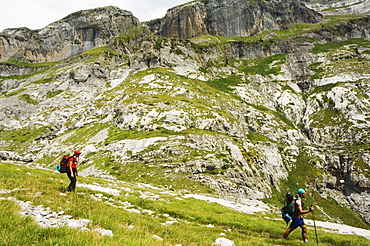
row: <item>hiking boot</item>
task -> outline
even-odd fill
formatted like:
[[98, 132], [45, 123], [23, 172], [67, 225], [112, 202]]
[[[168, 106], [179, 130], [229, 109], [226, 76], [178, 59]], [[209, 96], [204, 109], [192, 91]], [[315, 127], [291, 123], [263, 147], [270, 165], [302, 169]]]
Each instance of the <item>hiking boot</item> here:
[[62, 187], [60, 187], [57, 189], [61, 192], [66, 192], [66, 189]]

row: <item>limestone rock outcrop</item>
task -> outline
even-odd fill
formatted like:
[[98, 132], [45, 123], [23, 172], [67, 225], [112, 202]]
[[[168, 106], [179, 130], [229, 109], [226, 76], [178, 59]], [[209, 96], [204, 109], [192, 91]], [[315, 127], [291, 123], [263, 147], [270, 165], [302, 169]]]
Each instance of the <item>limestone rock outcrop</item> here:
[[5, 61], [10, 57], [16, 59], [31, 62], [45, 62], [56, 61], [68, 58], [94, 48], [108, 44], [112, 37], [120, 35], [124, 30], [140, 26], [140, 21], [129, 12], [113, 6], [76, 12], [39, 30], [31, 30], [27, 28], [22, 28], [6, 29], [0, 33], [0, 61]]

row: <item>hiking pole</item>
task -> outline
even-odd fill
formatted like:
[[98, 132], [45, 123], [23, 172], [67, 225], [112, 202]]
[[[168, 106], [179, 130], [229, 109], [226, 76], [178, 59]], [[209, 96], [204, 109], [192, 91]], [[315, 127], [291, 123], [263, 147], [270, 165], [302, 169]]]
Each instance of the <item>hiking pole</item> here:
[[[312, 209], [311, 213], [312, 211], [312, 216], [314, 224], [314, 228], [315, 232], [316, 240], [317, 245], [319, 245], [317, 233], [315, 221], [314, 215], [314, 211]], [[310, 206], [313, 207], [313, 205]]]

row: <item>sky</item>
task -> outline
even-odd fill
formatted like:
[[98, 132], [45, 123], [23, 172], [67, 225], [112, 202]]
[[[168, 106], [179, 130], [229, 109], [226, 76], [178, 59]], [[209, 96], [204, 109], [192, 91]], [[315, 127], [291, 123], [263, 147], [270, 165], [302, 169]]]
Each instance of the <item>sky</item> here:
[[0, 17], [0, 32], [6, 28], [27, 27], [31, 29], [39, 29], [44, 27], [51, 23], [61, 19], [74, 12], [78, 11], [107, 6], [116, 6], [124, 10], [131, 11], [141, 22], [163, 17], [168, 9], [181, 4], [192, 1], [193, 0], [1, 0]]

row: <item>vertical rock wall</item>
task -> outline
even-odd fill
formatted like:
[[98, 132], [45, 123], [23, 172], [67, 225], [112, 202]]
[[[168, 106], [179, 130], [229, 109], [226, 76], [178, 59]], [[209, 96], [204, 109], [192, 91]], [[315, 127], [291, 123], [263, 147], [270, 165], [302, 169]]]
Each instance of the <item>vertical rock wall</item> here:
[[195, 1], [188, 4], [176, 7], [169, 10], [164, 18], [158, 24], [158, 20], [147, 23], [151, 30], [165, 37], [178, 38], [186, 39], [205, 34], [234, 37], [241, 36], [250, 36], [265, 30], [279, 30], [289, 28], [292, 24], [300, 22], [315, 23], [321, 20], [322, 16], [318, 13], [305, 7], [300, 1], [293, 0], [285, 1], [256, 1], [234, 0], [210, 0], [206, 1]]

